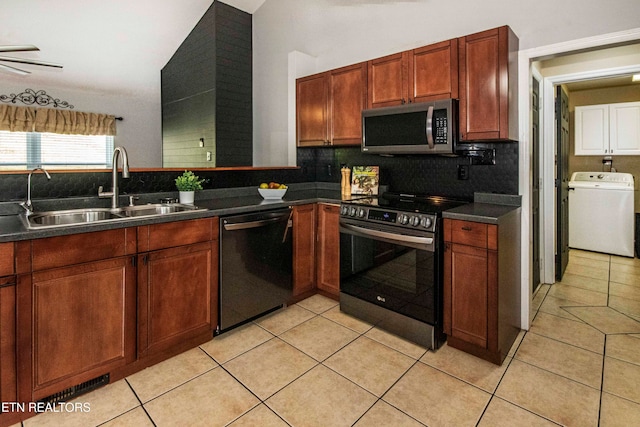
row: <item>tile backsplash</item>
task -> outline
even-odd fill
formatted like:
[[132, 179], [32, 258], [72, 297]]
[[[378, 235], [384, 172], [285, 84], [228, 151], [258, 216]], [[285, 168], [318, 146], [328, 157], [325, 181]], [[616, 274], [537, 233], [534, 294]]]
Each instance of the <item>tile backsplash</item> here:
[[[430, 155], [386, 157], [361, 153], [359, 147], [333, 148], [298, 148], [298, 169], [284, 168], [244, 170], [197, 170], [197, 175], [208, 180], [204, 185], [206, 189], [256, 186], [262, 182], [277, 181], [285, 183], [316, 182], [340, 183], [340, 169], [341, 163], [351, 167], [355, 165], [380, 165], [381, 184], [388, 186], [390, 190], [472, 199], [474, 192], [509, 194], [518, 194], [518, 143], [513, 143], [484, 144], [484, 148], [494, 148], [496, 152], [496, 165], [470, 165], [468, 180], [458, 180], [457, 175], [457, 165], [469, 165], [469, 159], [465, 157], [434, 156]], [[111, 172], [51, 172], [52, 179], [48, 182], [41, 172], [32, 176], [32, 198], [92, 197], [97, 195], [99, 185], [109, 190], [111, 186]], [[168, 192], [175, 191], [174, 179], [180, 171], [133, 171], [129, 179], [119, 179], [121, 194]], [[0, 202], [25, 200], [27, 189], [27, 173], [0, 174]]]

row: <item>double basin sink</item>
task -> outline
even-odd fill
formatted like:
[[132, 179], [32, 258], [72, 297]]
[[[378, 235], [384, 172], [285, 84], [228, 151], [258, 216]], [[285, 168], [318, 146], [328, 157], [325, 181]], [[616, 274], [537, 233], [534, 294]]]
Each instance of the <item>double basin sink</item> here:
[[175, 214], [187, 213], [206, 209], [193, 206], [175, 203], [167, 204], [152, 204], [122, 207], [113, 209], [107, 208], [88, 208], [41, 212], [37, 212], [27, 215], [20, 215], [28, 229], [37, 229], [78, 225], [89, 224], [99, 222], [113, 221], [131, 219], [145, 217], [158, 217]]

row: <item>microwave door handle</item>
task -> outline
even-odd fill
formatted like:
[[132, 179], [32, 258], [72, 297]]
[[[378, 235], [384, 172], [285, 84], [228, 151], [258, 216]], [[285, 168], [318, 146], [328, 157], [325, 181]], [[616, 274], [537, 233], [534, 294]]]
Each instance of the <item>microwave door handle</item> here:
[[428, 109], [426, 123], [426, 132], [427, 142], [430, 148], [433, 149], [435, 148], [433, 134], [433, 114], [434, 110], [433, 106], [429, 106]]

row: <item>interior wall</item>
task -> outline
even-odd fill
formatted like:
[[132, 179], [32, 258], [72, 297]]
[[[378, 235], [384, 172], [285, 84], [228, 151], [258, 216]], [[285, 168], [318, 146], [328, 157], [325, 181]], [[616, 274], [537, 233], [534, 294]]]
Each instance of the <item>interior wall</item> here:
[[[640, 101], [640, 84], [631, 84], [626, 86], [574, 91], [569, 91], [570, 129], [570, 144], [569, 173], [580, 171], [609, 171], [609, 167], [603, 167], [603, 156], [575, 156], [575, 107], [579, 106], [603, 104]], [[633, 174], [636, 183], [635, 188], [635, 211], [640, 213], [640, 200], [639, 193], [640, 187], [638, 179], [640, 178], [640, 156], [618, 156], [614, 154], [611, 156], [613, 160], [612, 166], [619, 172], [629, 173]]]
[[[399, 1], [387, 0], [357, 0], [346, 2], [335, 0], [316, 0], [312, 2], [292, 0], [267, 0], [254, 14], [254, 144], [261, 147], [256, 152], [279, 152], [270, 145], [296, 143], [282, 140], [287, 134], [287, 85], [288, 54], [295, 50], [317, 58], [317, 72], [350, 64], [507, 24], [513, 29], [520, 39], [520, 50], [638, 27], [637, 18], [640, 13], [640, 3], [635, 0], [620, 0], [615, 9], [602, 2], [584, 2], [580, 0], [523, 2], [511, 2], [503, 0], [488, 0], [482, 3], [482, 11], [478, 12], [477, 2], [470, 0], [458, 0], [454, 2], [435, 2], [427, 0]], [[254, 151], [254, 165], [285, 164], [287, 160], [284, 153], [279, 157], [257, 158]]]
[[158, 167], [162, 166], [162, 141], [160, 121], [161, 112], [160, 101], [160, 93], [154, 94], [122, 93], [100, 92], [78, 88], [56, 87], [48, 84], [44, 87], [30, 84], [25, 80], [25, 85], [7, 84], [0, 84], [0, 95], [18, 94], [29, 88], [35, 91], [43, 90], [52, 97], [69, 103], [74, 106], [73, 110], [78, 111], [111, 114], [124, 119], [116, 122], [117, 133], [114, 139], [114, 145], [126, 147], [130, 166], [137, 168]]

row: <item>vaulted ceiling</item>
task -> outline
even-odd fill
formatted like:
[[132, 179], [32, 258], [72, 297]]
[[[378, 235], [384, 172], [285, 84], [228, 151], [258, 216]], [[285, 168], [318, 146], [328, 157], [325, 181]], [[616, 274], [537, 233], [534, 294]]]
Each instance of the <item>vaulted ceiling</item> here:
[[[55, 0], [21, 0], [1, 3], [0, 10], [0, 45], [16, 45], [31, 44], [41, 48], [39, 52], [12, 53], [4, 55], [63, 64], [64, 68], [60, 69], [19, 64], [19, 68], [32, 72], [27, 77], [0, 71], [0, 87], [9, 84], [20, 87], [64, 87], [99, 92], [120, 92], [132, 94], [147, 94], [159, 91], [160, 71], [211, 4], [213, 0]], [[265, 0], [223, 0], [228, 4], [252, 14], [260, 7]]]

